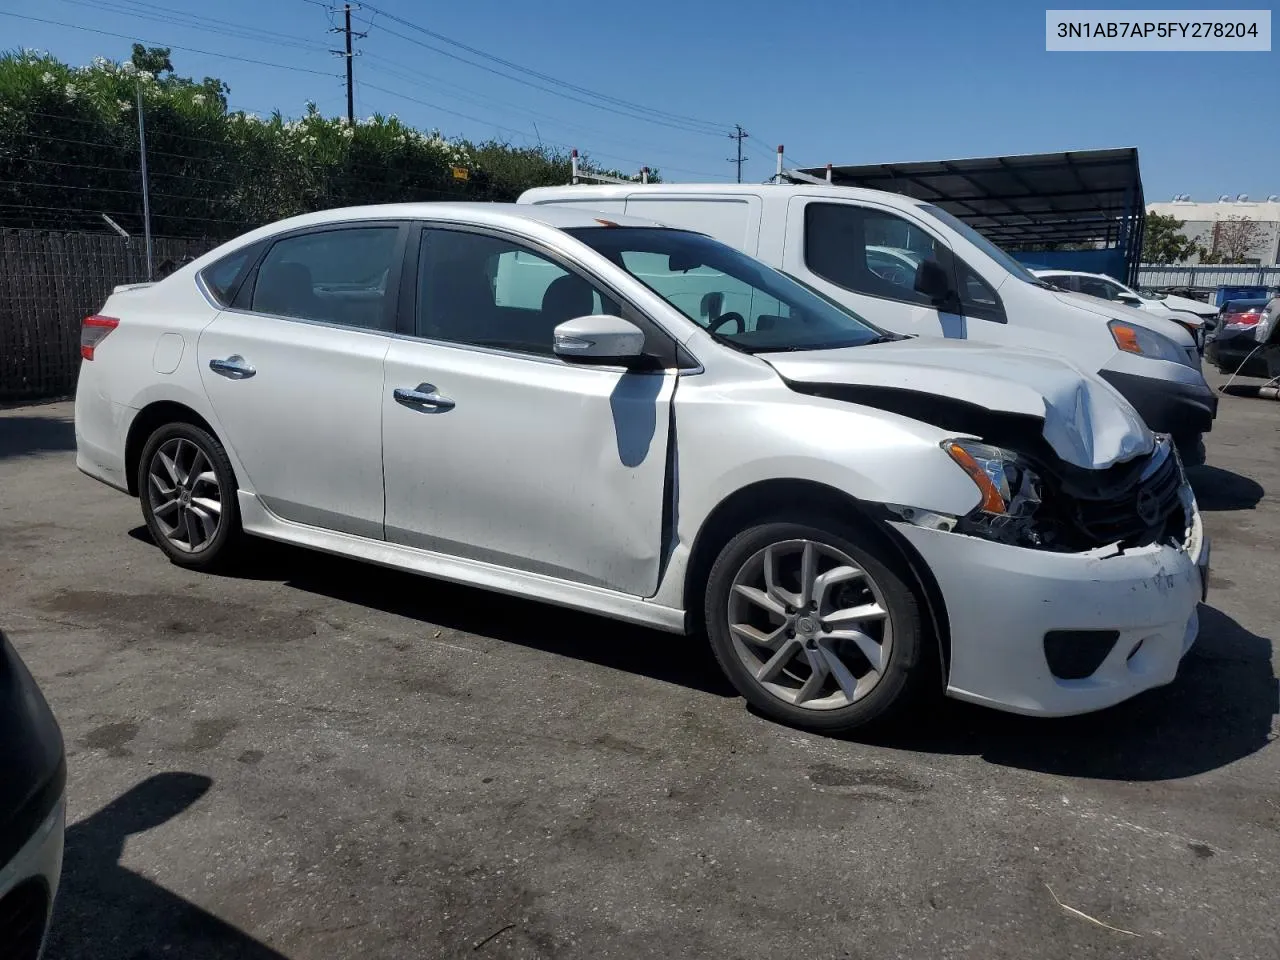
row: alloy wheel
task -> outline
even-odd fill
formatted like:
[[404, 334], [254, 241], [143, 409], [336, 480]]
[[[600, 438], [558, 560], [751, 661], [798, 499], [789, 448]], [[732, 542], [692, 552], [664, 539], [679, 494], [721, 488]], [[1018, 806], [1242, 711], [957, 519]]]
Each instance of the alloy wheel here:
[[156, 526], [169, 543], [178, 550], [189, 553], [197, 552], [208, 546], [218, 533], [222, 520], [222, 490], [212, 464], [205, 452], [189, 439], [179, 437], [166, 441], [157, 448], [148, 467], [148, 500]]
[[747, 559], [733, 579], [727, 611], [729, 631], [736, 654], [751, 675], [768, 693], [789, 704], [811, 710], [831, 710], [848, 706], [864, 698], [878, 685], [889, 663], [893, 645], [892, 619], [880, 588], [869, 573], [844, 552], [821, 542], [797, 539], [770, 544]]

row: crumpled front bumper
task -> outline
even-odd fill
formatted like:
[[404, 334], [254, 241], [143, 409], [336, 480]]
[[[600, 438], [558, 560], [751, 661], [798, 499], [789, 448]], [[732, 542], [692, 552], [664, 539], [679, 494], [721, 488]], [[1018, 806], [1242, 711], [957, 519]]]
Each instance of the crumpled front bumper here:
[[[949, 696], [1016, 713], [1047, 716], [1082, 714], [1114, 705], [1145, 690], [1170, 683], [1198, 632], [1197, 606], [1206, 596], [1209, 547], [1190, 488], [1184, 484], [1182, 495], [1189, 519], [1187, 541], [1180, 547], [1157, 545], [1118, 552], [1113, 546], [1083, 553], [1056, 553], [1012, 546], [900, 522], [892, 524], [929, 565], [943, 596], [950, 628], [951, 654], [947, 691]], [[1120, 636], [1095, 671], [1081, 680], [1054, 677], [1044, 648], [1046, 632], [1114, 629]]]

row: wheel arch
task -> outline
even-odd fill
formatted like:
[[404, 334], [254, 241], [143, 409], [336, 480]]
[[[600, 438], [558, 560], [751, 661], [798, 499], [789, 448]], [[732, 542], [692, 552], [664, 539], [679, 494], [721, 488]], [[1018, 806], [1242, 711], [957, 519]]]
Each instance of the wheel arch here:
[[769, 479], [752, 483], [726, 496], [711, 510], [694, 539], [684, 573], [683, 596], [688, 632], [699, 633], [708, 577], [717, 556], [732, 538], [751, 525], [769, 519], [795, 520], [820, 514], [829, 514], [849, 519], [870, 537], [885, 546], [891, 556], [901, 561], [906, 568], [926, 608], [929, 626], [935, 639], [941, 669], [940, 682], [944, 687], [949, 671], [951, 648], [949, 622], [942, 592], [928, 565], [911, 544], [897, 534], [883, 518], [879, 505], [864, 502], [836, 488], [816, 481], [797, 479]]
[[160, 400], [148, 404], [137, 413], [130, 424], [125, 442], [125, 471], [129, 495], [138, 496], [137, 474], [142, 452], [149, 438], [156, 429], [169, 423], [187, 423], [205, 430], [216, 438], [217, 434], [211, 424], [195, 410], [185, 404], [170, 400]]

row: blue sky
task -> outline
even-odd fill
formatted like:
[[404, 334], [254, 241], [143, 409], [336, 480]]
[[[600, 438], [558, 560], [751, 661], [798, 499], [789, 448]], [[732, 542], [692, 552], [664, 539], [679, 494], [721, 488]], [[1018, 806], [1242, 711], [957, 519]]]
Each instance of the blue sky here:
[[[476, 61], [473, 55], [365, 8], [356, 12], [357, 28], [369, 34], [357, 43], [357, 113], [395, 113], [406, 121], [452, 135], [576, 146], [608, 165], [634, 170], [644, 163], [661, 168], [668, 179], [731, 179], [734, 143], [727, 135], [738, 122], [749, 132], [744, 179], [758, 181], [771, 174], [776, 143], [796, 165], [917, 160], [1137, 145], [1148, 201], [1186, 192], [1199, 201], [1244, 192], [1256, 199], [1280, 191], [1280, 111], [1275, 92], [1279, 53], [1047, 53], [1044, 49], [1044, 5], [1021, 2], [860, 3], [813, 0], [798, 7], [760, 0], [650, 0], [642, 4], [577, 0], [470, 0], [452, 3], [375, 0], [371, 6], [502, 58], [581, 87], [685, 118], [665, 126], [551, 94], [448, 57], [440, 49]], [[297, 115], [311, 99], [327, 114], [346, 110], [340, 60], [326, 52], [342, 40], [326, 30], [339, 21], [320, 0], [0, 0], [0, 10], [222, 55], [173, 50], [178, 73], [219, 76], [230, 84], [232, 107]], [[2, 46], [41, 48], [75, 64], [97, 56], [127, 58], [130, 40], [0, 15]], [[167, 11], [217, 19], [218, 29], [205, 29]], [[271, 66], [226, 59], [226, 55], [268, 61]]]

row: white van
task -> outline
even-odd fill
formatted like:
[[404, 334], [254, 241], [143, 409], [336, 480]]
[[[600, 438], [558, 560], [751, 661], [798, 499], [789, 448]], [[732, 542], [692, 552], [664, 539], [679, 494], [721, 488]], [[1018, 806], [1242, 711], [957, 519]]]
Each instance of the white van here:
[[[636, 184], [537, 188], [524, 192], [518, 203], [583, 205], [602, 212], [638, 216], [707, 234], [775, 266], [882, 327], [903, 334], [969, 339], [1052, 352], [1107, 380], [1132, 403], [1153, 430], [1172, 434], [1186, 463], [1203, 463], [1202, 434], [1212, 428], [1218, 397], [1205, 381], [1194, 338], [1177, 323], [1130, 308], [1053, 288], [965, 223], [939, 207], [898, 194], [829, 185]], [[714, 331], [754, 328], [752, 311], [714, 296], [695, 298], [696, 278], [690, 278], [688, 314]]]

